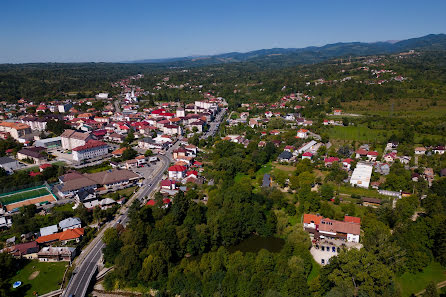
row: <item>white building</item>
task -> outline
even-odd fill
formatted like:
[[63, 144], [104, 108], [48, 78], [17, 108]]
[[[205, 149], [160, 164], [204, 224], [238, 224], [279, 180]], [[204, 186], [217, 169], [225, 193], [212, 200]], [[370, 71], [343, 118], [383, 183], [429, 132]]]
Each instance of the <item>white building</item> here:
[[185, 166], [175, 165], [168, 168], [169, 178], [169, 179], [174, 180], [179, 180], [183, 179], [186, 175], [186, 171], [187, 169]]
[[356, 186], [364, 188], [368, 188], [370, 184], [370, 181], [373, 169], [373, 167], [374, 166], [361, 163], [358, 163], [355, 169], [354, 170], [350, 180], [350, 184], [353, 186]]
[[78, 161], [99, 157], [108, 154], [108, 145], [105, 143], [101, 141], [94, 140], [90, 140], [84, 145], [73, 148], [72, 152], [73, 154], [73, 160]]
[[308, 132], [310, 132], [306, 129], [301, 129], [297, 131], [297, 136], [296, 136], [297, 138], [306, 139], [308, 136]]
[[96, 95], [96, 98], [99, 99], [107, 99], [109, 94], [110, 93], [100, 93]]
[[67, 129], [61, 134], [62, 146], [65, 149], [70, 150], [77, 147], [85, 145], [87, 141], [92, 139], [92, 137], [90, 133], [86, 132], [87, 133], [80, 132], [74, 131], [76, 130]]
[[73, 106], [71, 102], [67, 102], [69, 103], [66, 103], [58, 105], [58, 111], [61, 113], [65, 113], [69, 111], [72, 107]]

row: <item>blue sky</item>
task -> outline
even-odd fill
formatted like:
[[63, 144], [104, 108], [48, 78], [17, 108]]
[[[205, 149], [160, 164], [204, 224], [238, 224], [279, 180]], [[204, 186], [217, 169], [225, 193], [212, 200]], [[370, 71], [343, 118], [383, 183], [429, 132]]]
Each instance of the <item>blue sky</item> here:
[[123, 61], [150, 58], [160, 58], [223, 53], [234, 51], [244, 52], [257, 49], [279, 47], [301, 47], [338, 42], [359, 41], [367, 42], [405, 39], [435, 33], [446, 33], [446, 1], [379, 0], [371, 1], [323, 1], [278, 0], [274, 1], [250, 0], [200, 1], [144, 0], [74, 0], [9, 0], [0, 2], [0, 63], [46, 62]]

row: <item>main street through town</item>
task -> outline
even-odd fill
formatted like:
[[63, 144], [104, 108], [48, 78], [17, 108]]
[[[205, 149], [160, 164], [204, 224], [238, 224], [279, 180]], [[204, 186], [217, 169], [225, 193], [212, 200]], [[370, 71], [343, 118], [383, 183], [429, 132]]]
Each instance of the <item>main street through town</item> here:
[[164, 174], [173, 159], [172, 152], [179, 146], [179, 142], [176, 142], [173, 146], [169, 148], [165, 155], [159, 155], [160, 161], [157, 170], [156, 168], [150, 177], [145, 179], [143, 185], [139, 190], [125, 205], [118, 216], [112, 221], [105, 225], [96, 237], [87, 247], [85, 247], [80, 256], [73, 263], [76, 267], [66, 289], [62, 295], [66, 297], [71, 296], [81, 297], [85, 296], [91, 280], [96, 271], [98, 263], [102, 256], [102, 250], [105, 244], [102, 242], [102, 238], [106, 229], [114, 227], [119, 223], [123, 225], [127, 224], [129, 207], [135, 199], [139, 199], [143, 203], [145, 203], [151, 193], [156, 189]]

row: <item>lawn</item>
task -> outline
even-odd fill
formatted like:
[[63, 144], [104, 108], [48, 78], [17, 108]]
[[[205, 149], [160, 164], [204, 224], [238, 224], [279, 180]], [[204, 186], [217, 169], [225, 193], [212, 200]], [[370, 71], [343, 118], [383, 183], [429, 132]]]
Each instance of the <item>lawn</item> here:
[[397, 282], [401, 289], [402, 296], [409, 296], [413, 294], [417, 293], [421, 291], [432, 281], [436, 283], [446, 280], [446, 270], [437, 262], [432, 262], [430, 265], [423, 269], [423, 271], [414, 274], [405, 272], [401, 277], [397, 277]]
[[49, 195], [50, 193], [46, 187], [42, 187], [44, 188], [31, 189], [27, 189], [19, 191], [14, 193], [8, 194], [3, 194], [0, 198], [0, 202], [5, 205], [6, 205], [33, 198], [39, 197], [42, 196]]
[[17, 289], [20, 290], [20, 295], [27, 296], [34, 296], [32, 292], [36, 292], [40, 295], [59, 289], [65, 271], [68, 264], [67, 262], [55, 262], [51, 263], [45, 262], [40, 262], [36, 260], [32, 260], [19, 271], [15, 277], [11, 280], [11, 284], [16, 281], [21, 281], [23, 285]]
[[129, 198], [132, 193], [133, 195], [133, 193], [137, 187], [138, 186], [133, 186], [128, 188], [116, 191], [117, 192], [109, 193], [105, 194], [104, 197], [109, 197], [111, 198], [117, 194], [119, 195], [119, 197], [125, 196], [125, 197]]
[[270, 173], [272, 169], [272, 165], [271, 162], [268, 163], [262, 166], [262, 168], [260, 168], [256, 173], [256, 175], [257, 177], [262, 176], [262, 178], [264, 174], [269, 173]]
[[339, 193], [344, 194], [352, 195], [353, 194], [359, 195], [362, 197], [366, 197], [384, 199], [391, 199], [387, 196], [385, 196], [380, 194], [375, 190], [362, 188], [356, 187], [351, 187], [343, 185], [339, 186], [335, 186], [335, 190], [339, 191]]
[[333, 126], [328, 129], [328, 134], [330, 138], [342, 140], [357, 141], [364, 141], [369, 142], [373, 141], [382, 142], [386, 140], [385, 132], [389, 132], [387, 130], [371, 129], [365, 126], [346, 126], [348, 127], [340, 126]]
[[375, 114], [383, 116], [410, 117], [440, 117], [446, 115], [446, 101], [442, 100], [438, 100], [436, 106], [432, 104], [432, 99], [416, 98], [407, 98], [403, 99], [392, 99], [383, 104], [382, 102], [371, 100], [362, 100], [342, 103], [346, 113], [349, 112], [363, 114]]
[[308, 277], [308, 281], [310, 281], [317, 277], [320, 273], [321, 266], [312, 258], [312, 269]]

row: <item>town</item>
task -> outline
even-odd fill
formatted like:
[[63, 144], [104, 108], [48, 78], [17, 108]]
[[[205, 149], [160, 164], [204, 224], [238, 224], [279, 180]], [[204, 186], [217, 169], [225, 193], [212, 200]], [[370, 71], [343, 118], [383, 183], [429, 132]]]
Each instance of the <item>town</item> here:
[[[337, 43], [299, 49], [275, 48], [249, 52], [162, 59], [96, 63], [36, 63], [0, 64], [0, 296], [84, 297], [89, 296], [349, 296], [446, 296], [446, 57], [446, 34], [433, 34], [401, 41]], [[137, 30], [139, 20], [131, 28]]]

